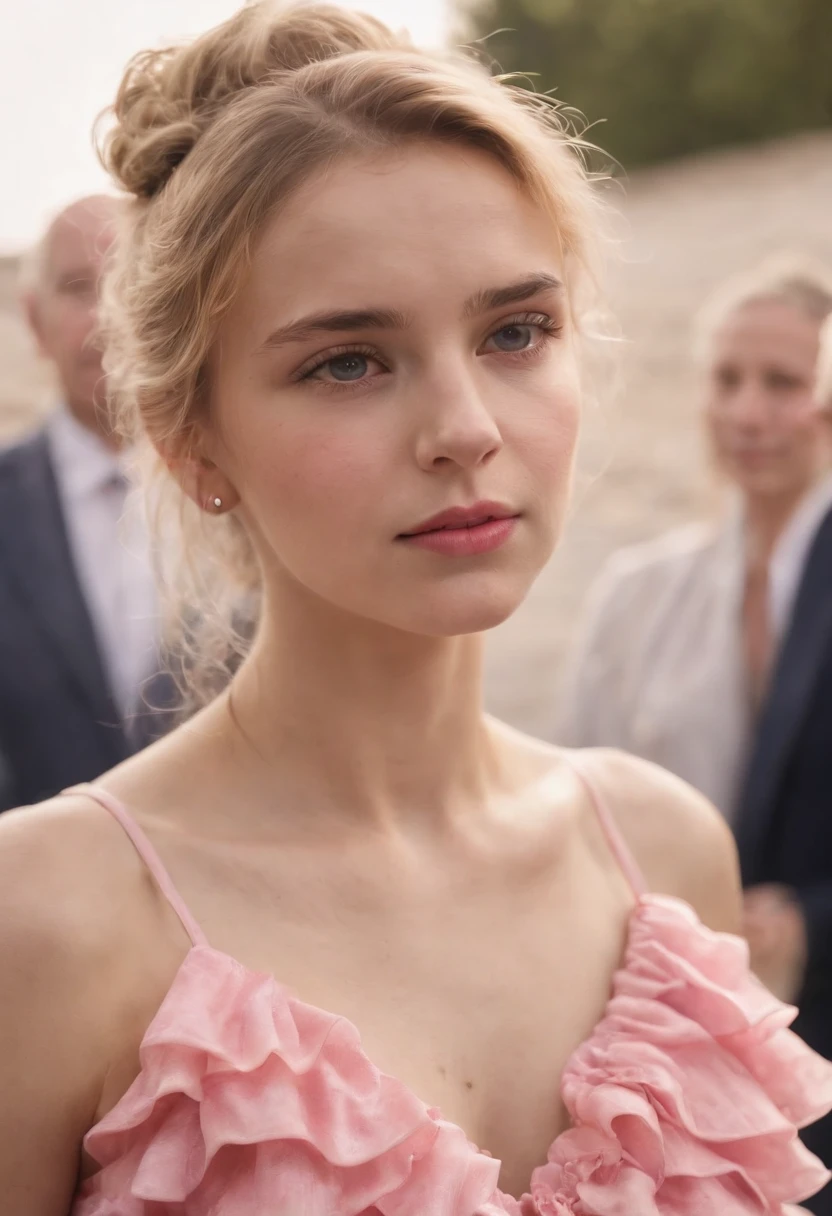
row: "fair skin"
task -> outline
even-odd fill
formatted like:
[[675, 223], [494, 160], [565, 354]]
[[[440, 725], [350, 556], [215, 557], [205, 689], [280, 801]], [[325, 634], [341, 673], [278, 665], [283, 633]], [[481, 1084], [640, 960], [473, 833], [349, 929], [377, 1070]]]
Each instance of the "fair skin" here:
[[740, 490], [745, 502], [751, 547], [758, 561], [766, 564], [783, 529], [803, 496], [830, 466], [830, 432], [827, 414], [819, 409], [814, 390], [822, 322], [786, 300], [760, 300], [745, 305], [727, 317], [712, 336], [707, 370], [706, 419], [718, 466]]
[[105, 196], [91, 196], [73, 204], [58, 215], [44, 236], [37, 252], [33, 281], [23, 298], [25, 313], [40, 354], [52, 365], [61, 399], [76, 419], [111, 445], [117, 444], [109, 411], [97, 329], [99, 291], [106, 258], [115, 235], [116, 201]]
[[[707, 372], [706, 415], [712, 445], [719, 467], [740, 490], [745, 504], [748, 547], [744, 624], [748, 667], [755, 701], [761, 701], [770, 672], [771, 656], [766, 624], [769, 563], [778, 540], [800, 502], [830, 466], [830, 426], [827, 412], [819, 408], [814, 389], [822, 323], [788, 300], [765, 299], [748, 303], [727, 317], [713, 335]], [[787, 889], [767, 884], [746, 893], [744, 925], [755, 971], [780, 998], [793, 1001], [799, 993], [806, 960], [806, 930], [801, 910]]]
[[[376, 160], [346, 159], [307, 182], [268, 225], [255, 252], [252, 272], [222, 325], [211, 366], [211, 409], [199, 464], [172, 463], [200, 503], [218, 495], [246, 520], [265, 573], [265, 616], [251, 656], [224, 695], [188, 725], [102, 779], [143, 825], [212, 945], [280, 981], [307, 1002], [343, 1014], [359, 1028], [367, 1055], [503, 1161], [500, 1186], [519, 1195], [567, 1119], [557, 1087], [566, 1062], [602, 1016], [624, 947], [633, 898], [606, 843], [583, 786], [560, 752], [488, 719], [481, 706], [482, 633], [518, 606], [555, 544], [567, 502], [581, 397], [573, 327], [552, 227], [501, 168], [477, 152], [418, 145]], [[83, 1133], [119, 1100], [138, 1071], [138, 1045], [185, 955], [188, 942], [115, 823], [80, 795], [0, 820], [0, 965], [8, 981], [0, 1022], [14, 1049], [3, 1053], [0, 1083], [0, 1184], [9, 1216], [66, 1216], [78, 1175], [96, 1167], [78, 1152]], [[715, 811], [675, 778], [614, 752], [586, 758], [652, 888], [689, 900], [713, 928], [735, 931], [739, 923], [738, 882], [730, 836]], [[411, 546], [401, 534], [441, 509], [486, 499], [502, 501], [519, 517], [508, 541], [494, 552], [455, 559]], [[320, 312], [376, 313], [330, 331], [285, 328]]]

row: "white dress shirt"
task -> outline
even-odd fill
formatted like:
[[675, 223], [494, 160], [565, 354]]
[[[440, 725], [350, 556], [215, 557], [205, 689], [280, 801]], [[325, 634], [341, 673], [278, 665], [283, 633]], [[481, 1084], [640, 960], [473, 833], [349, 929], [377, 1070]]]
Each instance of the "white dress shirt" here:
[[97, 435], [80, 424], [66, 408], [60, 408], [49, 424], [48, 439], [72, 555], [115, 700], [125, 719], [138, 707], [142, 682], [153, 673], [159, 638], [159, 613], [151, 562], [148, 530], [139, 496], [131, 491], [126, 461]]
[[[697, 526], [672, 532], [654, 541], [622, 550], [613, 556], [590, 594], [584, 633], [565, 687], [557, 741], [572, 746], [614, 746], [658, 763], [704, 792], [730, 820], [733, 816], [754, 728], [745, 666], [742, 616], [746, 568], [746, 535], [740, 502], [719, 528]], [[779, 648], [789, 625], [809, 551], [823, 519], [832, 504], [832, 474], [815, 485], [798, 506], [778, 540], [769, 564], [769, 616], [774, 646]]]

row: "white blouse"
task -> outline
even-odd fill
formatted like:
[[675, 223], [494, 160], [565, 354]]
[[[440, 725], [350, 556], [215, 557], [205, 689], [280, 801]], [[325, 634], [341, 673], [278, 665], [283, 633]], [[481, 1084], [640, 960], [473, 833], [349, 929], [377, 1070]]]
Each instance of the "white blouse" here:
[[[654, 541], [622, 550], [611, 557], [590, 594], [585, 627], [564, 690], [557, 741], [570, 746], [614, 746], [656, 762], [690, 782], [732, 819], [750, 743], [752, 726], [743, 659], [742, 618], [745, 572], [745, 533], [741, 509], [737, 503], [721, 527], [697, 525], [669, 533]], [[832, 502], [832, 474], [817, 484], [799, 505], [777, 543], [769, 568], [769, 615], [775, 643], [780, 643], [787, 629], [811, 544]]]

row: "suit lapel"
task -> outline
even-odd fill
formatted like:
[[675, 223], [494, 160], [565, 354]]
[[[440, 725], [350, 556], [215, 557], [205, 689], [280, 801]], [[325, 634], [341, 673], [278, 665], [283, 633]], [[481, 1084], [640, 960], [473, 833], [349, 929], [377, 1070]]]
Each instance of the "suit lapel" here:
[[811, 548], [784, 643], [781, 648], [770, 691], [759, 722], [741, 801], [737, 835], [745, 880], [755, 882], [767, 836], [776, 807], [779, 788], [792, 750], [810, 705], [823, 654], [832, 636], [832, 514], [831, 510], [824, 518]]
[[[3, 528], [0, 537], [3, 562], [54, 655], [88, 703], [97, 721], [109, 724], [119, 723], [119, 717], [111, 695], [91, 621], [75, 570], [45, 432], [20, 447], [15, 475], [0, 487], [0, 517], [14, 520], [14, 528]], [[8, 501], [2, 502], [3, 492], [8, 495]]]

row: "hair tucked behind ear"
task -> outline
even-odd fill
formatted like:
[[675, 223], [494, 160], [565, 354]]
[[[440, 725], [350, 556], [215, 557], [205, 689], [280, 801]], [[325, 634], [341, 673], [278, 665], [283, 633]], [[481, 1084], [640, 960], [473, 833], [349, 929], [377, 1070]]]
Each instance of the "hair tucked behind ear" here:
[[[185, 499], [164, 466], [183, 459], [199, 460], [201, 428], [212, 406], [207, 358], [219, 323], [238, 289], [264, 226], [311, 173], [343, 156], [399, 150], [410, 140], [473, 146], [494, 158], [550, 217], [562, 250], [573, 307], [593, 262], [598, 205], [580, 154], [582, 146], [552, 102], [498, 81], [465, 56], [422, 53], [369, 17], [317, 3], [287, 8], [259, 2], [187, 46], [144, 52], [130, 63], [112, 111], [113, 124], [100, 143], [103, 161], [133, 200], [105, 289], [103, 320], [108, 339], [106, 366], [128, 433], [164, 456], [152, 501], [158, 503], [159, 529], [170, 538], [170, 512], [178, 512], [183, 560], [171, 557], [164, 575], [174, 624], [185, 636], [192, 686], [198, 699], [214, 691], [230, 652], [244, 652], [258, 598], [261, 578], [248, 537], [234, 514], [208, 518]], [[236, 633], [230, 622], [243, 619], [247, 625]]]

